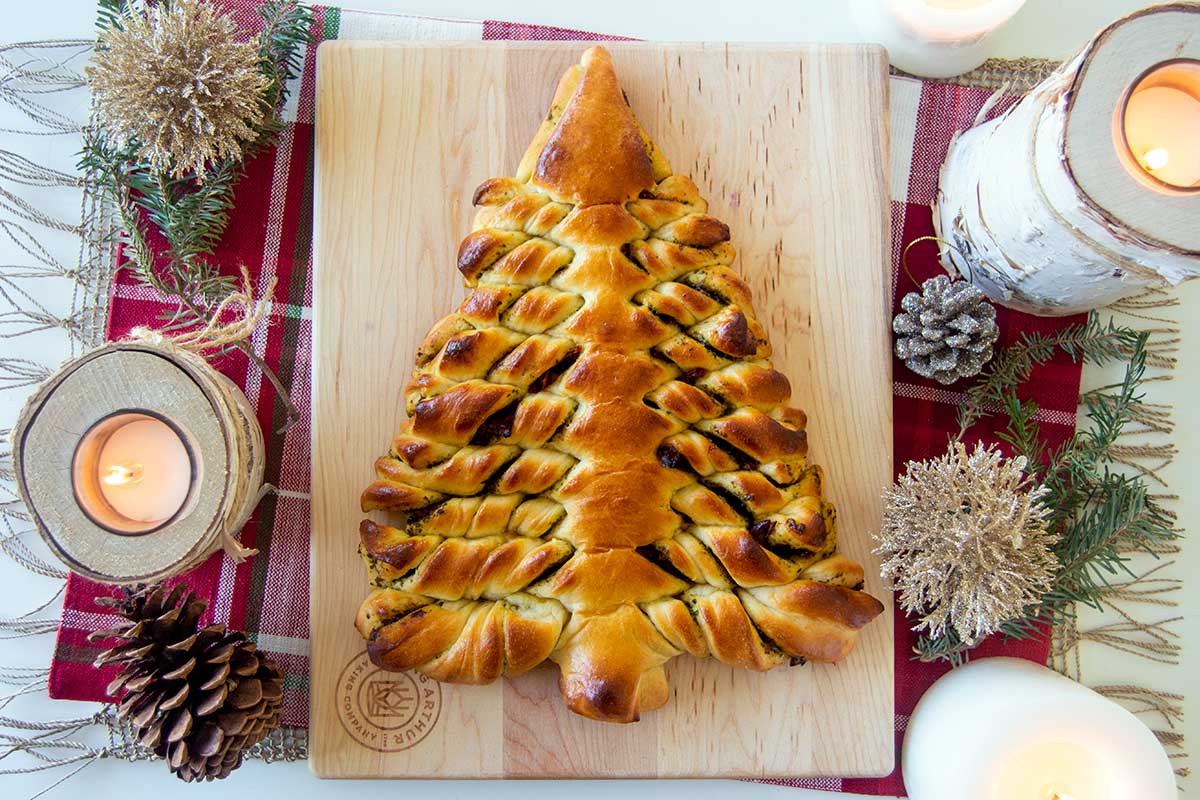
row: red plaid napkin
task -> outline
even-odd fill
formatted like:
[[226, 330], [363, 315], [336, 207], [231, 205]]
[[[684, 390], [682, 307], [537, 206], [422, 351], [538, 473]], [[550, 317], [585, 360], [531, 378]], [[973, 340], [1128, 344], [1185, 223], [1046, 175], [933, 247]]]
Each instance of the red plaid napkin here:
[[[205, 617], [245, 630], [286, 669], [283, 724], [303, 728], [308, 722], [308, 647], [309, 421], [311, 354], [311, 273], [313, 133], [316, 48], [309, 48], [278, 146], [252, 160], [239, 187], [229, 230], [213, 260], [231, 268], [244, 263], [260, 289], [273, 277], [278, 280], [268, 318], [253, 335], [253, 349], [277, 371], [303, 418], [284, 435], [275, 433], [284, 421], [284, 408], [260, 373], [238, 354], [222, 360], [217, 366], [244, 389], [268, 437], [266, 479], [280, 490], [265, 499], [241, 535], [242, 543], [261, 552], [240, 566], [217, 554], [184, 578], [210, 605]], [[893, 290], [895, 302], [917, 286], [898, 266], [904, 245], [917, 237], [933, 234], [929, 206], [936, 188], [937, 171], [954, 130], [970, 125], [989, 93], [984, 90], [893, 78], [891, 108], [893, 168]], [[318, 6], [314, 29], [318, 38], [402, 38], [563, 40], [608, 38], [576, 31], [495, 21], [473, 22], [366, 13]], [[86, 641], [87, 633], [113, 622], [92, 600], [112, 590], [73, 575], [69, 582], [50, 680], [51, 697], [100, 701], [111, 674], [91, 667], [99, 648]], [[955, 406], [962, 400], [961, 386], [947, 388], [918, 377], [897, 361], [894, 365], [894, 466], [898, 472], [907, 461], [941, 455], [955, 425]], [[1038, 402], [1041, 427], [1054, 446], [1073, 434], [1081, 368], [1061, 357], [1038, 369], [1023, 391]], [[893, 620], [896, 638], [895, 727], [898, 747], [909, 716], [921, 694], [947, 668], [911, 661], [914, 638], [900, 615]], [[153, 324], [164, 309], [162, 298], [121, 273], [113, 286], [109, 339], [122, 339], [134, 326]], [[898, 770], [881, 779], [802, 779], [777, 781], [789, 785], [868, 794], [899, 795], [904, 791]], [[998, 316], [1004, 345], [1015, 341], [1025, 332], [1051, 332], [1080, 319], [1043, 319], [1001, 309]], [[917, 282], [940, 273], [933, 244], [921, 244], [909, 256], [909, 271]], [[980, 655], [1011, 654], [1045, 662], [1046, 644], [991, 642], [980, 648]], [[256, 27], [255, 0], [222, 0], [248, 31]], [[995, 433], [984, 424], [974, 434], [992, 442]]]

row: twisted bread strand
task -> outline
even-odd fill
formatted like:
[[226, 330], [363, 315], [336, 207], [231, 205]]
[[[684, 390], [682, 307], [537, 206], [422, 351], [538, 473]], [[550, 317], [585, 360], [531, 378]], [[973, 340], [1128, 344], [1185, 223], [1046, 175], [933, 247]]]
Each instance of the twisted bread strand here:
[[396, 671], [418, 669], [433, 678], [449, 682], [479, 684], [492, 682], [502, 675], [513, 676], [529, 670], [549, 657], [567, 619], [566, 611], [559, 605], [518, 593], [497, 601], [464, 600], [430, 604], [424, 597], [393, 589], [381, 589], [371, 593], [360, 609], [355, 625], [368, 643], [368, 654], [377, 666]]

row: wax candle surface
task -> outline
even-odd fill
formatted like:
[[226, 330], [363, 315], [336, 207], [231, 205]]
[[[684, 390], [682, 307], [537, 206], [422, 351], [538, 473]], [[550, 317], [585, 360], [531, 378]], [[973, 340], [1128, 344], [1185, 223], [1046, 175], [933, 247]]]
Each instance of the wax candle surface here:
[[1130, 96], [1124, 115], [1125, 138], [1131, 154], [1149, 174], [1166, 183], [1180, 187], [1190, 187], [1200, 184], [1200, 99], [1178, 88], [1160, 85], [1135, 90]]
[[881, 43], [887, 48], [891, 63], [901, 69], [924, 77], [948, 77], [966, 72], [982, 63], [992, 51], [990, 36], [1022, 7], [1026, 0], [851, 0], [850, 7], [863, 40]]
[[956, 10], [976, 8], [986, 5], [994, 0], [924, 0], [925, 4], [931, 7], [950, 10]]
[[1139, 800], [1175, 800], [1175, 776], [1163, 748], [1142, 721], [1116, 703], [1044, 667], [1020, 659], [990, 658], [974, 661], [943, 676], [923, 696], [909, 720], [902, 752], [902, 772], [911, 800]]
[[987, 800], [1123, 800], [1112, 793], [1112, 787], [1119, 777], [1113, 775], [1113, 767], [1103, 754], [1071, 741], [1048, 740], [1035, 743], [1017, 751], [1008, 762], [999, 764], [996, 770], [997, 774]]
[[152, 417], [140, 416], [113, 431], [101, 449], [98, 460], [98, 474], [100, 491], [111, 506], [121, 516], [138, 523], [157, 523], [167, 520], [178, 511], [186, 499], [191, 484], [192, 470], [187, 450], [180, 436], [166, 423]]

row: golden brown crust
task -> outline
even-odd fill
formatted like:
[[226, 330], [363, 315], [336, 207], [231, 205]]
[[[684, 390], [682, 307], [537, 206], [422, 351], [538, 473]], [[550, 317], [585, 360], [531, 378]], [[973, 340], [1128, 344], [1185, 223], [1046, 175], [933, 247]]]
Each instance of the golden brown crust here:
[[855, 643], [855, 632], [884, 611], [882, 604], [870, 595], [844, 587], [815, 581], [799, 580], [780, 586], [767, 586], [745, 590], [739, 593], [747, 612], [759, 630], [789, 654], [820, 662], [832, 662], [845, 658]]
[[640, 192], [652, 188], [655, 182], [654, 169], [647, 143], [627, 106], [608, 53], [602, 48], [592, 48], [584, 54], [578, 80], [555, 128], [538, 155], [531, 183], [545, 190], [556, 199], [583, 206], [611, 203], [624, 203], [636, 198]]
[[836, 512], [824, 498], [820, 469], [807, 463], [806, 417], [788, 406], [791, 384], [770, 364], [770, 347], [745, 282], [729, 267], [735, 256], [728, 227], [711, 216], [693, 181], [675, 174], [635, 121], [621, 93], [607, 52], [594, 47], [561, 80], [549, 113], [514, 178], [490, 178], [475, 191], [476, 227], [459, 249], [458, 266], [473, 292], [455, 313], [438, 322], [422, 342], [405, 396], [407, 419], [362, 497], [363, 509], [395, 512], [391, 526], [364, 520], [359, 545], [374, 589], [356, 621], [375, 663], [390, 670], [417, 669], [440, 680], [478, 684], [527, 670], [548, 658], [558, 663], [567, 707], [594, 720], [629, 722], [668, 700], [664, 663], [682, 652], [760, 671], [792, 659], [837, 660], [852, 648], [858, 630], [883, 610], [881, 604], [861, 591], [862, 567], [837, 554]]
[[610, 612], [596, 615], [584, 612], [574, 614], [552, 656], [561, 668], [560, 684], [567, 706], [574, 712], [596, 720], [615, 722], [633, 722], [639, 719], [641, 712], [658, 708], [667, 701], [668, 689], [662, 664], [679, 653], [658, 631], [640, 609], [632, 605], [623, 605]]

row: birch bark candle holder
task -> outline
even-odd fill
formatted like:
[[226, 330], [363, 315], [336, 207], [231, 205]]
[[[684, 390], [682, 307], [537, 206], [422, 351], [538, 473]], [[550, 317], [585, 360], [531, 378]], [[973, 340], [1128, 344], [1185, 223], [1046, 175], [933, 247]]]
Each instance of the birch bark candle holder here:
[[21, 413], [13, 435], [13, 457], [18, 489], [34, 524], [51, 549], [71, 570], [97, 581], [122, 584], [158, 581], [194, 566], [222, 547], [238, 561], [256, 551], [244, 549], [235, 538], [269, 487], [264, 485], [264, 439], [254, 414], [241, 390], [197, 355], [153, 334], [144, 338], [109, 344], [67, 364], [32, 396]]
[[1065, 315], [1104, 306], [1150, 287], [1170, 287], [1200, 274], [1200, 3], [1176, 3], [1148, 8], [1112, 23], [1027, 97], [993, 120], [964, 131], [952, 142], [941, 170], [933, 217], [937, 235], [951, 244], [940, 253], [946, 269], [963, 275], [999, 303], [1038, 315]]

